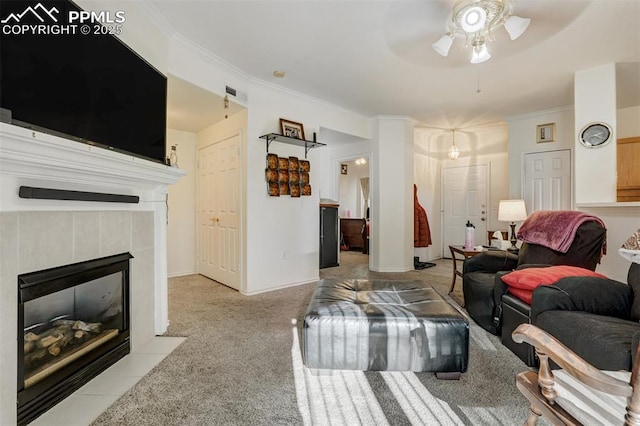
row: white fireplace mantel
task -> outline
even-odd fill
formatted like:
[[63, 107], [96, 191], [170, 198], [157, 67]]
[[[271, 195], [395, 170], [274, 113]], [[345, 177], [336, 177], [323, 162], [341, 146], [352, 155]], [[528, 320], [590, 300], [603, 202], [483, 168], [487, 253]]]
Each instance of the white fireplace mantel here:
[[[125, 154], [0, 122], [0, 212], [6, 218], [3, 232], [8, 232], [7, 237], [0, 238], [0, 252], [11, 255], [16, 252], [15, 245], [8, 246], [7, 241], [19, 241], [20, 237], [18, 230], [9, 229], [10, 218], [36, 214], [57, 217], [92, 217], [99, 216], [103, 224], [115, 218], [130, 217], [131, 246], [137, 246], [133, 235], [143, 235], [145, 247], [150, 246], [137, 261], [138, 270], [148, 270], [143, 288], [131, 298], [132, 326], [132, 347], [142, 345], [144, 340], [165, 332], [168, 325], [167, 255], [167, 196], [168, 186], [178, 181], [187, 172], [173, 167]], [[19, 197], [19, 186], [139, 196], [139, 203], [126, 203], [58, 200], [24, 199]], [[16, 370], [17, 347], [13, 346], [0, 349], [0, 363], [5, 366], [0, 374], [0, 424], [15, 424]], [[5, 270], [0, 272], [0, 309], [3, 313], [3, 324], [0, 328], [0, 336], [16, 343], [17, 317], [13, 318], [17, 302], [15, 288], [16, 278]], [[143, 223], [135, 222], [141, 218], [149, 218]], [[143, 224], [142, 231], [132, 228]]]
[[[3, 179], [12, 177], [33, 182], [39, 181], [60, 184], [66, 189], [81, 188], [91, 191], [91, 187], [120, 189], [130, 193], [137, 192], [154, 192], [160, 187], [175, 183], [187, 173], [179, 169], [129, 155], [12, 125], [0, 122], [0, 175]], [[6, 202], [12, 201], [8, 198], [2, 198], [2, 210], [7, 210]]]
[[[155, 243], [156, 247], [155, 269], [156, 333], [163, 334], [168, 324], [167, 310], [166, 207], [167, 186], [175, 183], [187, 173], [180, 169], [125, 154], [0, 122], [0, 212], [12, 211], [59, 210], [154, 210]], [[20, 199], [18, 196], [19, 186], [31, 186], [55, 189], [135, 195], [140, 197], [139, 204], [128, 204], [101, 202]]]

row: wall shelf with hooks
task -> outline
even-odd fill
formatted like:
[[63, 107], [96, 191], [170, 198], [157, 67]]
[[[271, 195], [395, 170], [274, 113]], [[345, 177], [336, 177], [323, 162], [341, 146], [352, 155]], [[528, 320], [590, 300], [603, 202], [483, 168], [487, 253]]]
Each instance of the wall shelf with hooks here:
[[266, 140], [266, 150], [268, 154], [270, 145], [274, 141], [282, 143], [304, 147], [305, 149], [305, 159], [307, 158], [307, 154], [311, 148], [316, 148], [326, 146], [326, 144], [315, 141], [315, 133], [314, 136], [314, 140], [312, 141], [301, 139], [296, 138], [274, 133], [271, 133], [260, 136], [260, 139]]

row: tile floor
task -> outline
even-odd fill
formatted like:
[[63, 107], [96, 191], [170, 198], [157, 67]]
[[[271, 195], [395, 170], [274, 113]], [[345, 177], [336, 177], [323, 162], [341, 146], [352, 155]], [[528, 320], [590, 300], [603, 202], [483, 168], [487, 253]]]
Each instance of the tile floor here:
[[36, 426], [87, 426], [92, 422], [104, 411], [185, 340], [185, 338], [156, 336], [136, 351], [129, 354], [47, 412], [29, 425]]

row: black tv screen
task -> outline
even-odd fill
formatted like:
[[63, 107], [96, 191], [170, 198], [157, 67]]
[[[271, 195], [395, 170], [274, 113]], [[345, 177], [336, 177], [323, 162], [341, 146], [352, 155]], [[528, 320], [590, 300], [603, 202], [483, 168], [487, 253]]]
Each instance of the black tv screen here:
[[[0, 20], [2, 28], [0, 43], [0, 107], [11, 111], [11, 123], [69, 137], [73, 139], [124, 152], [163, 163], [165, 158], [167, 78], [125, 45], [113, 33], [127, 30], [126, 18], [118, 27], [116, 23], [68, 21], [70, 12], [83, 10], [70, 1], [2, 1], [0, 5]], [[115, 10], [98, 18], [104, 21], [116, 19]], [[66, 33], [59, 33], [62, 26], [67, 26]]]

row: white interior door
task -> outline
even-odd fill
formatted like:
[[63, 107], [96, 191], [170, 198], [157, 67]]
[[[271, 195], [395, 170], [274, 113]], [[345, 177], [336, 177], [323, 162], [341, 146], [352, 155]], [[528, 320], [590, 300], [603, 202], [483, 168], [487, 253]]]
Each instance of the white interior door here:
[[525, 154], [524, 159], [525, 166], [523, 171], [524, 193], [525, 204], [528, 214], [540, 210], [571, 210], [571, 165], [570, 150], [553, 151], [532, 153]]
[[449, 245], [463, 245], [465, 241], [465, 226], [468, 220], [475, 226], [475, 245], [486, 244], [487, 230], [487, 220], [488, 208], [487, 204], [488, 196], [488, 165], [476, 165], [470, 166], [443, 168], [443, 209], [442, 213], [443, 233], [443, 253], [445, 257], [450, 257]]
[[197, 261], [199, 273], [235, 289], [239, 289], [240, 281], [240, 172], [240, 159], [241, 135], [237, 134], [229, 138], [219, 141], [200, 150], [198, 162], [198, 238]]

